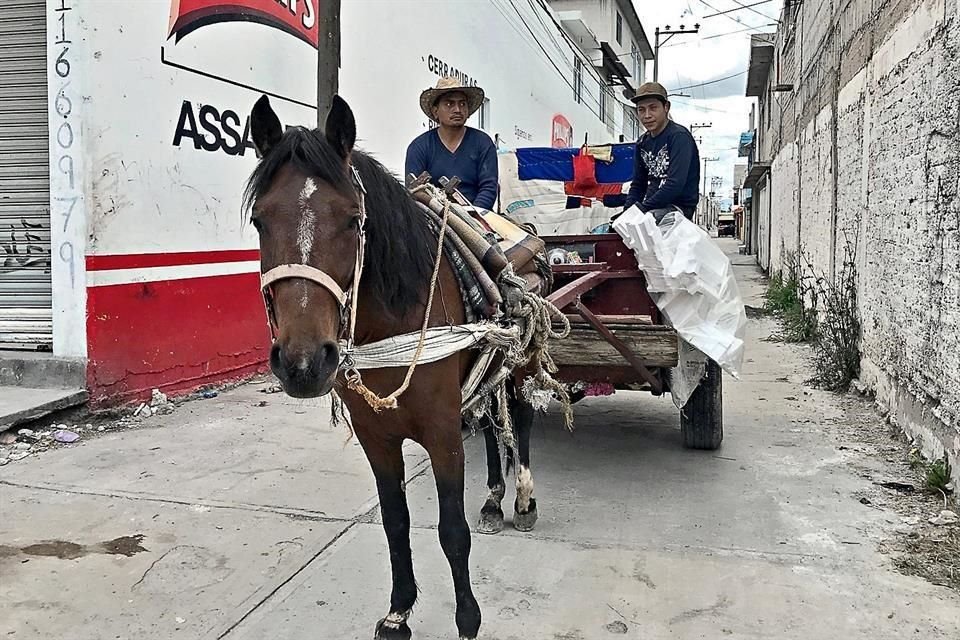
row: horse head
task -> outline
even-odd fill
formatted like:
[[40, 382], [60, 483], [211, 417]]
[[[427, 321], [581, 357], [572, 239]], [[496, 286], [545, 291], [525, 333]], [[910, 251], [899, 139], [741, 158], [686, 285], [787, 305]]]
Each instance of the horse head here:
[[285, 131], [265, 95], [256, 102], [251, 115], [251, 136], [260, 160], [246, 186], [245, 205], [259, 236], [263, 293], [273, 340], [269, 365], [288, 395], [300, 398], [317, 397], [329, 393], [335, 381], [339, 365], [339, 340], [342, 335], [360, 244], [362, 200], [351, 164], [351, 157], [357, 133], [353, 112], [343, 99], [335, 97], [323, 132], [294, 126]]

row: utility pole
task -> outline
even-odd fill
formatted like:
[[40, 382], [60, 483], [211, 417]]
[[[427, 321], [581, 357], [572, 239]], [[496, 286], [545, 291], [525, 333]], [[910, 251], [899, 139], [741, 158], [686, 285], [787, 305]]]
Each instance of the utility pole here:
[[[691, 124], [689, 128], [692, 134], [696, 132], [697, 129], [701, 129], [708, 128], [712, 127], [712, 123], [694, 123], [696, 124]], [[703, 144], [703, 136], [693, 138], [699, 143], [697, 144]]]
[[[693, 29], [686, 29], [685, 25], [681, 24], [679, 30], [672, 30], [669, 24], [662, 29], [658, 26], [655, 30], [654, 63], [653, 79], [654, 83], [658, 81], [659, 62], [659, 48], [663, 45], [675, 35], [698, 33], [700, 25], [695, 24]], [[666, 36], [662, 41], [661, 36]]]
[[706, 195], [707, 164], [711, 162], [719, 161], [719, 157], [714, 157], [712, 158], [703, 158], [704, 165], [703, 176], [703, 183], [702, 194]]
[[317, 19], [318, 23], [317, 104], [317, 114], [318, 126], [322, 129], [325, 125], [327, 116], [331, 108], [333, 96], [339, 92], [339, 76], [341, 41], [340, 24], [341, 0], [324, 0], [319, 3]]
[[711, 176], [711, 197], [717, 198], [716, 195], [722, 185], [724, 179], [720, 176]]

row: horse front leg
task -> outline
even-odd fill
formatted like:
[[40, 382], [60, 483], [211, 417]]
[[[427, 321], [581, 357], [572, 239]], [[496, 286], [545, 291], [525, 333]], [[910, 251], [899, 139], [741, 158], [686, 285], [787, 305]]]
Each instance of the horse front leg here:
[[484, 418], [483, 432], [485, 441], [488, 475], [487, 483], [488, 494], [481, 511], [477, 531], [483, 534], [498, 534], [504, 527], [504, 515], [501, 504], [505, 494], [505, 486], [495, 425], [488, 418]]
[[534, 485], [532, 473], [530, 467], [530, 437], [533, 424], [534, 408], [515, 395], [511, 400], [511, 410], [515, 433], [519, 466], [516, 475], [516, 495], [513, 524], [516, 530], [526, 532], [531, 531], [537, 522], [538, 516], [536, 499], [533, 497]]
[[470, 585], [469, 560], [471, 545], [470, 531], [464, 513], [464, 452], [459, 430], [450, 429], [450, 437], [439, 439], [436, 444], [428, 449], [431, 459], [437, 486], [439, 507], [439, 537], [441, 546], [451, 568], [457, 605], [456, 622], [461, 640], [474, 640], [477, 636], [481, 621], [481, 612]]
[[390, 610], [387, 616], [378, 622], [375, 632], [375, 640], [411, 640], [411, 631], [407, 622], [417, 596], [417, 590], [413, 570], [410, 543], [410, 520], [405, 491], [404, 468], [401, 443], [392, 443], [381, 449], [371, 450], [365, 446], [375, 476], [380, 503], [381, 516], [389, 547], [392, 573], [392, 588]]

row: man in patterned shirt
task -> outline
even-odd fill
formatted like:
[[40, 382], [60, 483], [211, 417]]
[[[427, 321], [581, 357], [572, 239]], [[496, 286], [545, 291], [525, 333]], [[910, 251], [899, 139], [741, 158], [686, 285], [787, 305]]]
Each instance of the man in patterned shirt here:
[[644, 212], [653, 211], [659, 220], [669, 210], [680, 209], [688, 219], [692, 219], [699, 201], [700, 161], [698, 148], [689, 130], [669, 119], [670, 105], [666, 89], [658, 83], [651, 82], [641, 85], [634, 99], [640, 121], [646, 130], [637, 143], [633, 177], [624, 210], [635, 204]]

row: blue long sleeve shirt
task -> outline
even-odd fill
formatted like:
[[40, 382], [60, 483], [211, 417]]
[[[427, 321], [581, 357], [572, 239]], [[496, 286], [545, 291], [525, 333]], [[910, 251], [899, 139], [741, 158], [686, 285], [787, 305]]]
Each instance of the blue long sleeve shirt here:
[[458, 189], [473, 205], [486, 209], [493, 209], [497, 197], [498, 175], [497, 152], [494, 142], [484, 132], [470, 127], [466, 127], [465, 135], [456, 151], [452, 153], [447, 149], [440, 138], [438, 129], [431, 130], [420, 135], [411, 142], [406, 152], [405, 175], [413, 173], [416, 177], [425, 170], [431, 175], [433, 183], [440, 187], [439, 178], [443, 176], [449, 178], [458, 177], [461, 181]]
[[694, 213], [699, 200], [700, 162], [698, 148], [689, 130], [671, 120], [657, 137], [645, 132], [638, 142], [635, 156], [634, 175], [624, 209], [636, 204], [643, 212], [677, 205], [689, 218]]

